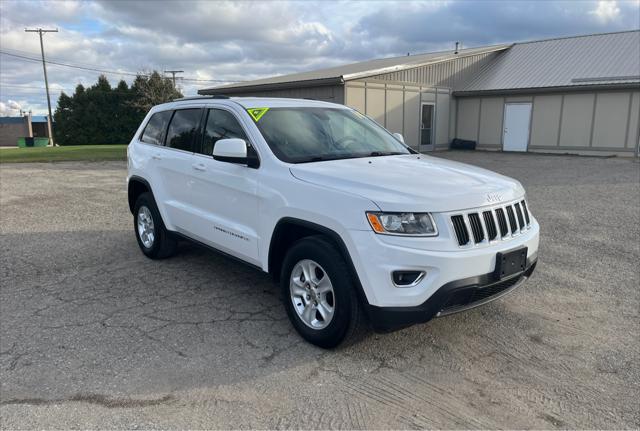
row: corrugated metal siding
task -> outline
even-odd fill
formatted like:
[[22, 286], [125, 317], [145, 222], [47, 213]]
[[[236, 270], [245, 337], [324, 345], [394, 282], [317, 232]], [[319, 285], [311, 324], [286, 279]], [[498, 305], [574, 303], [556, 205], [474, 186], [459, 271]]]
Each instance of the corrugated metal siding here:
[[294, 98], [304, 98], [344, 104], [344, 85], [336, 85], [334, 86], [327, 86], [305, 87], [274, 90], [248, 91], [241, 91], [230, 89], [224, 92], [225, 95], [243, 97], [271, 97]]
[[478, 75], [458, 90], [462, 92], [510, 90], [536, 88], [620, 84], [638, 85], [640, 81], [640, 31], [625, 32], [582, 36], [516, 44], [496, 57], [495, 61], [489, 65]]
[[317, 85], [317, 81], [343, 79], [347, 81], [393, 71], [413, 68], [425, 64], [449, 60], [457, 57], [470, 56], [507, 49], [510, 45], [502, 45], [463, 49], [456, 54], [452, 51], [446, 51], [388, 58], [378, 59], [342, 65], [334, 67], [272, 77], [250, 81], [235, 83], [217, 87], [201, 89], [198, 94], [219, 94], [230, 89], [259, 86], [270, 86], [278, 84], [290, 84], [295, 83], [312, 86]]
[[525, 98], [499, 97], [469, 97], [457, 98], [458, 106], [458, 119], [455, 137], [478, 141], [480, 148], [502, 148], [503, 124], [503, 110], [500, 103], [527, 102], [532, 104], [532, 112], [528, 150], [561, 151], [569, 153], [586, 154], [590, 152], [619, 153], [632, 153], [639, 144], [640, 93], [625, 90], [613, 91], [542, 93]]
[[477, 73], [497, 56], [499, 52], [490, 52], [456, 59], [444, 62], [378, 75], [367, 79], [368, 80], [374, 79], [389, 82], [402, 82], [439, 87], [455, 88], [462, 84], [472, 76]]

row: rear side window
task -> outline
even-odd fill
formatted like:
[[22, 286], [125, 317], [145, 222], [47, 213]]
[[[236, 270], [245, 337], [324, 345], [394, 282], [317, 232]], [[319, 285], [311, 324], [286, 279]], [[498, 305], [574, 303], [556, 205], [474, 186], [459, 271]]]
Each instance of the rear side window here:
[[172, 111], [164, 111], [153, 114], [147, 124], [140, 139], [144, 143], [156, 145], [163, 145], [164, 137], [167, 127], [168, 122], [171, 117]]
[[186, 151], [192, 151], [195, 139], [197, 135], [201, 116], [201, 109], [184, 109], [184, 110], [176, 110], [168, 129], [166, 143], [165, 145], [169, 147]]
[[219, 139], [236, 138], [247, 140], [246, 134], [237, 120], [230, 112], [219, 109], [210, 109], [208, 113], [202, 149], [202, 154], [208, 155], [212, 155], [215, 144]]

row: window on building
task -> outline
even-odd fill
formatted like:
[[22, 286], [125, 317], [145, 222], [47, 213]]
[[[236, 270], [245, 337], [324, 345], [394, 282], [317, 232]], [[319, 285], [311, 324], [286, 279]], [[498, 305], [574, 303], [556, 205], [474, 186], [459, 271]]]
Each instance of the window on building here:
[[201, 115], [201, 109], [185, 109], [175, 111], [167, 132], [166, 146], [186, 151], [193, 151], [193, 147], [198, 131]]
[[201, 154], [212, 155], [215, 144], [219, 139], [236, 138], [247, 140], [246, 134], [237, 120], [234, 115], [227, 111], [219, 109], [210, 109], [208, 113], [204, 137], [201, 150]]
[[430, 104], [422, 104], [421, 123], [421, 145], [424, 146], [432, 145], [433, 141], [433, 134], [434, 112], [434, 105]]
[[172, 111], [164, 111], [153, 114], [147, 124], [140, 139], [144, 143], [156, 145], [163, 145], [164, 137], [167, 127], [168, 122], [171, 117]]

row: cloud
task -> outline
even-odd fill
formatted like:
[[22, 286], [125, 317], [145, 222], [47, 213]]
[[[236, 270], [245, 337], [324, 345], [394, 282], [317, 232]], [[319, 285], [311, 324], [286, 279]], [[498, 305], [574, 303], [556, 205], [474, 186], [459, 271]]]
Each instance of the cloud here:
[[[121, 72], [176, 69], [186, 70], [183, 76], [202, 80], [211, 79], [229, 82], [254, 79], [273, 75], [334, 66], [338, 64], [388, 56], [451, 49], [455, 41], [462, 41], [465, 47], [567, 35], [622, 30], [637, 27], [640, 19], [638, 2], [517, 1], [367, 2], [363, 1], [311, 2], [289, 2], [283, 1], [249, 2], [106, 1], [18, 2], [0, 1], [0, 47], [15, 54], [38, 57], [40, 50], [38, 35], [23, 33], [26, 26], [58, 27], [61, 32], [46, 34], [44, 42], [48, 59], [71, 64], [120, 72], [107, 75], [113, 86], [120, 78], [131, 82], [132, 77]], [[24, 107], [38, 113], [47, 111], [41, 63], [0, 54], [0, 101], [20, 100]], [[100, 73], [49, 64], [48, 69], [54, 105], [61, 90], [72, 93], [76, 83], [93, 84]], [[181, 81], [184, 94], [195, 94], [198, 88], [218, 85], [214, 82]]]
[[616, 1], [599, 1], [596, 9], [589, 12], [595, 15], [599, 18], [598, 19], [605, 23], [616, 19], [620, 14], [620, 9]]
[[22, 106], [20, 103], [13, 100], [9, 100], [5, 103], [0, 101], [0, 116], [15, 116], [19, 115], [20, 111], [22, 110]]

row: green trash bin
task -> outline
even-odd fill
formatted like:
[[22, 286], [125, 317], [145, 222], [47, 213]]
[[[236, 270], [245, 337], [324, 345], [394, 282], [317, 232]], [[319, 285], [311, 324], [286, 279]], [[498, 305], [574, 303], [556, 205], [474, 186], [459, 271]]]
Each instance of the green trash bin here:
[[49, 138], [45, 137], [35, 137], [34, 140], [34, 147], [46, 147], [49, 143]]

